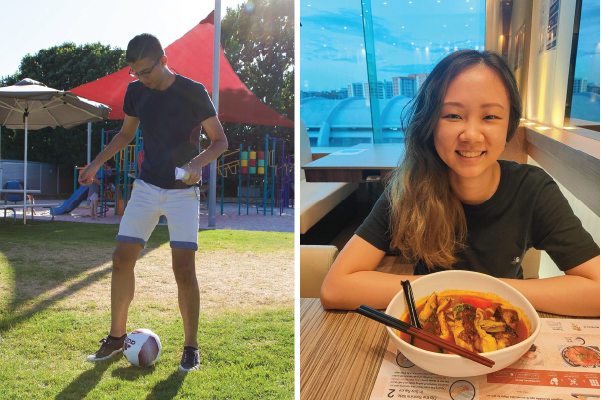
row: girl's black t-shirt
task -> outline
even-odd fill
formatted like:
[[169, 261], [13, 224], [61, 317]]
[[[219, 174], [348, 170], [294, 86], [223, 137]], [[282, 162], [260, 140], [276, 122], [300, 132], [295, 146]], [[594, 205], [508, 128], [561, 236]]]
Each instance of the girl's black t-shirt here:
[[201, 122], [216, 115], [214, 107], [204, 85], [179, 75], [175, 75], [175, 81], [165, 90], [161, 91], [148, 88], [138, 80], [129, 83], [125, 96], [123, 110], [127, 115], [139, 118], [143, 139], [144, 158], [140, 170], [139, 178], [148, 183], [164, 189], [182, 189], [190, 187], [179, 180], [175, 181], [175, 168], [183, 166], [199, 154], [200, 142]]
[[[452, 268], [480, 272], [499, 278], [524, 278], [521, 263], [526, 251], [533, 247], [547, 252], [560, 270], [565, 271], [577, 266], [599, 255], [600, 249], [591, 236], [583, 227], [580, 220], [574, 214], [568, 202], [553, 179], [540, 167], [508, 161], [498, 160], [501, 167], [501, 179], [496, 192], [489, 200], [477, 205], [463, 204], [467, 225], [466, 248], [457, 254], [460, 261]], [[380, 250], [389, 251], [391, 240], [389, 225], [389, 203], [384, 193], [377, 202], [370, 214], [355, 233]], [[414, 268], [414, 275], [422, 275], [432, 273], [422, 261], [418, 259]]]

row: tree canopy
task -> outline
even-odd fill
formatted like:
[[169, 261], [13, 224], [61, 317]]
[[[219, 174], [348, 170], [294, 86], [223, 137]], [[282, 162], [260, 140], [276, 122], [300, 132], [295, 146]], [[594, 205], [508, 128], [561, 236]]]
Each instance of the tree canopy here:
[[[225, 16], [222, 20], [221, 37], [222, 46], [227, 59], [241, 80], [256, 96], [273, 109], [287, 118], [294, 119], [294, 0], [252, 0], [234, 9], [228, 8]], [[124, 50], [99, 43], [82, 45], [66, 43], [23, 57], [18, 72], [14, 75], [0, 78], [0, 86], [12, 85], [24, 78], [35, 79], [53, 88], [67, 90], [92, 81], [115, 72], [126, 66]], [[59, 127], [55, 129], [47, 128], [30, 132], [29, 149], [29, 160], [56, 164], [62, 169], [70, 170], [75, 165], [85, 165], [87, 153], [87, 126], [84, 124], [69, 130]], [[232, 150], [238, 149], [240, 145], [251, 146], [253, 150], [263, 150], [265, 146], [265, 135], [286, 140], [286, 155], [294, 152], [294, 130], [289, 128], [231, 123], [222, 123]], [[18, 160], [23, 158], [24, 130], [12, 130], [2, 127], [1, 158]], [[100, 133], [102, 129], [120, 129], [121, 121], [92, 123], [92, 158], [100, 151]]]
[[[41, 82], [48, 86], [56, 89], [67, 90], [95, 80], [117, 71], [126, 66], [125, 51], [98, 43], [77, 46], [73, 42], [41, 50], [34, 55], [28, 54], [23, 58], [17, 73], [0, 79], [1, 86], [9, 86], [25, 78], [30, 78]], [[68, 171], [76, 165], [81, 166], [87, 164], [87, 125], [83, 124], [68, 130], [61, 127], [55, 129], [47, 128], [29, 132], [29, 141], [28, 160], [57, 164], [60, 168]], [[12, 130], [2, 127], [1, 157], [5, 159], [22, 159], [24, 152], [24, 130]], [[100, 151], [100, 137], [102, 129], [119, 129], [122, 121], [107, 121], [92, 124], [92, 157]]]
[[[221, 42], [226, 58], [243, 83], [261, 100], [280, 114], [290, 119], [294, 120], [294, 0], [257, 0], [240, 5], [235, 9], [228, 8], [226, 16], [222, 19], [221, 30]], [[264, 149], [265, 134], [286, 140], [288, 153], [294, 153], [294, 130], [289, 128], [231, 123], [223, 123], [231, 145], [229, 149], [235, 149], [241, 144], [258, 149]]]

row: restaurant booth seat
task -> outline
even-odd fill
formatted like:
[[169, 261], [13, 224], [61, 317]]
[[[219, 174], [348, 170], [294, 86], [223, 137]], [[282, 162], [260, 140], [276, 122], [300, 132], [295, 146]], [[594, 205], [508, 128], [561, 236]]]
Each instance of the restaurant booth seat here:
[[300, 245], [300, 298], [319, 298], [320, 294], [320, 290], [324, 279], [337, 256], [339, 252], [335, 246], [327, 245], [322, 246], [316, 245]]
[[308, 133], [304, 122], [301, 118], [300, 147], [300, 163], [301, 167], [300, 178], [300, 233], [304, 234], [338, 205], [358, 189], [358, 183], [349, 183], [327, 182], [321, 183], [306, 182], [305, 173], [302, 166], [311, 162], [312, 160], [311, 148]]

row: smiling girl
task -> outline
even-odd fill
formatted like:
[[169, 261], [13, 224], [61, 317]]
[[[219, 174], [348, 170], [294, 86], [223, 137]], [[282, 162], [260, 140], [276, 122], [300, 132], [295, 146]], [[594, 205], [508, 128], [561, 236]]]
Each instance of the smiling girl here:
[[[515, 79], [508, 65], [498, 54], [486, 51], [463, 50], [448, 55], [432, 70], [409, 109], [405, 131], [405, 153], [399, 166], [392, 174], [391, 180], [370, 214], [341, 252], [324, 281], [321, 291], [321, 301], [325, 308], [353, 309], [362, 304], [384, 309], [400, 289], [400, 279], [415, 280], [421, 275], [448, 269], [470, 270], [485, 273], [501, 279], [519, 291], [540, 311], [569, 315], [599, 316], [599, 248], [577, 218], [552, 178], [538, 167], [498, 159], [518, 127], [521, 114], [521, 103]], [[565, 275], [546, 279], [524, 280], [521, 261], [530, 247], [546, 251]], [[374, 271], [389, 249], [399, 250], [403, 256], [415, 262], [414, 276], [401, 276]]]

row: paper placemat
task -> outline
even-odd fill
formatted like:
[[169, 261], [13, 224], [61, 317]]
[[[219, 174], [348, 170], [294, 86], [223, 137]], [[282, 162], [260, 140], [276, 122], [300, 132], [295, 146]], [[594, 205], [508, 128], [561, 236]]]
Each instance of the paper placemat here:
[[436, 375], [423, 370], [415, 365], [400, 353], [390, 341], [369, 400], [390, 399], [416, 399], [423, 400], [446, 399], [462, 400], [497, 399], [529, 400], [556, 399], [600, 399], [600, 370], [599, 365], [588, 367], [581, 366], [576, 362], [571, 361], [581, 347], [588, 348], [599, 353], [600, 338], [599, 331], [599, 320], [557, 319], [541, 318], [541, 331], [534, 344], [529, 351], [511, 366], [491, 374], [475, 377], [455, 378]]

